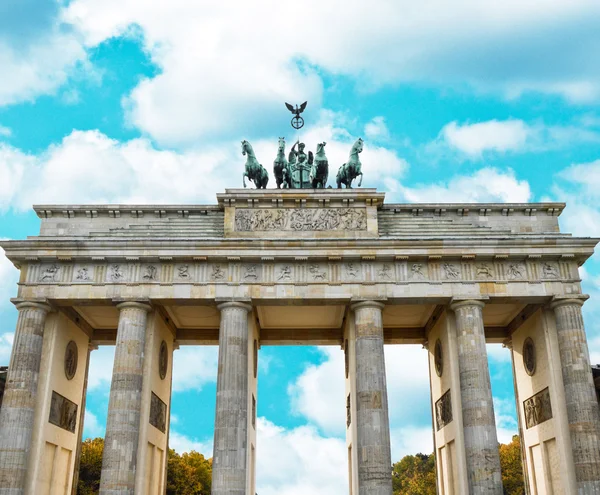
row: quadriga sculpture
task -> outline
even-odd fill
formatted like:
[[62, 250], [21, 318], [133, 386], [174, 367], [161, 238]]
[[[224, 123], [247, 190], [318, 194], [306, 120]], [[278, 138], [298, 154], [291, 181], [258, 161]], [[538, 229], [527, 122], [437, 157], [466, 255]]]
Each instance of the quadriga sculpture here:
[[359, 159], [359, 155], [363, 150], [363, 142], [362, 138], [358, 138], [351, 149], [348, 162], [342, 165], [339, 169], [336, 176], [337, 188], [341, 188], [341, 184], [346, 185], [346, 188], [352, 188], [352, 181], [360, 175], [360, 179], [357, 187], [361, 187], [363, 176], [361, 169], [361, 163]]
[[273, 164], [273, 170], [276, 182], [277, 188], [291, 188], [291, 176], [288, 162], [285, 155], [285, 137], [280, 137], [278, 141], [278, 152]]
[[245, 180], [246, 176], [249, 180], [253, 181], [257, 189], [266, 189], [269, 177], [268, 178], [268, 173], [264, 167], [257, 160], [252, 147], [248, 141], [244, 140], [242, 142], [242, 155], [247, 156], [243, 178], [243, 186], [247, 187]]
[[328, 180], [328, 161], [324, 149], [327, 142], [317, 143], [317, 150], [310, 172], [309, 177], [313, 188], [325, 188]]

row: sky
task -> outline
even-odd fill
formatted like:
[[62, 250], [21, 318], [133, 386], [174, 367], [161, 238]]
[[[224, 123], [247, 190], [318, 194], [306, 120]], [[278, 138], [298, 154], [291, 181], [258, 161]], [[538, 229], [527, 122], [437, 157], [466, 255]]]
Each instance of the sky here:
[[[250, 140], [260, 161], [270, 170], [280, 135], [292, 143], [298, 136], [289, 126], [290, 115], [283, 102], [308, 102], [301, 138], [312, 151], [323, 140], [331, 167], [343, 163], [355, 138], [364, 138], [363, 185], [385, 191], [387, 202], [485, 202], [566, 201], [568, 206], [560, 218], [561, 230], [580, 236], [600, 237], [600, 4], [595, 0], [543, 0], [491, 2], [468, 0], [315, 1], [193, 2], [186, 0], [9, 0], [0, 3], [0, 238], [19, 239], [38, 234], [39, 222], [30, 206], [40, 203], [172, 203], [215, 204], [215, 194], [227, 187], [240, 187], [244, 163], [239, 141]], [[257, 490], [262, 495], [336, 495], [348, 492], [344, 431], [343, 352], [337, 347], [263, 347], [260, 352], [258, 407]], [[183, 347], [175, 353], [170, 445], [179, 451], [195, 449], [211, 457], [216, 383], [217, 347]], [[409, 453], [433, 451], [426, 351], [417, 346], [386, 346], [393, 461]], [[499, 440], [507, 442], [517, 430], [509, 351], [496, 345], [488, 348]], [[114, 348], [104, 347], [92, 353], [84, 436], [103, 436]], [[17, 271], [2, 254], [0, 258], [0, 364], [8, 364], [17, 314], [8, 299], [16, 294]], [[600, 364], [600, 264], [596, 254], [580, 269], [585, 292], [593, 296], [584, 308], [592, 361]]]

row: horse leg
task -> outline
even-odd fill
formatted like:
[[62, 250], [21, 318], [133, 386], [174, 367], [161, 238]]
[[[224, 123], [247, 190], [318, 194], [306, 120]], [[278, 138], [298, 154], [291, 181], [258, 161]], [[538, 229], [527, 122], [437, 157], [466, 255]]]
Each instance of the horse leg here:
[[247, 172], [244, 172], [243, 175], [243, 187], [246, 188], [247, 186], [245, 181], [245, 177], [248, 177], [250, 179], [248, 176]]
[[358, 185], [358, 187], [361, 187], [363, 178], [363, 176], [362, 172], [358, 175], [360, 175], [360, 179]]

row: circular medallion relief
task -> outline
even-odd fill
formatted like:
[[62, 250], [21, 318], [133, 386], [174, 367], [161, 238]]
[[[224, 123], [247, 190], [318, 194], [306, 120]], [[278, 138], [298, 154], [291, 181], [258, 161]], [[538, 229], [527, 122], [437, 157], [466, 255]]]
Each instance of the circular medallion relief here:
[[434, 362], [436, 373], [441, 378], [443, 371], [443, 360], [442, 345], [440, 340], [438, 339], [435, 344], [434, 353]]
[[536, 368], [536, 352], [535, 345], [532, 339], [529, 337], [524, 341], [523, 348], [523, 362], [525, 370], [529, 376], [534, 375]]
[[253, 361], [254, 369], [254, 378], [257, 378], [258, 355], [258, 343], [256, 339], [255, 338], [254, 343], [253, 353], [254, 363]]
[[168, 348], [166, 343], [163, 339], [160, 346], [159, 357], [159, 375], [162, 381], [165, 379], [167, 373], [168, 363]]
[[76, 373], [78, 364], [78, 351], [77, 344], [72, 339], [67, 345], [65, 353], [64, 364], [65, 377], [69, 380], [73, 379]]
[[345, 358], [345, 375], [347, 379], [349, 375], [349, 347], [348, 340], [345, 340], [344, 348]]

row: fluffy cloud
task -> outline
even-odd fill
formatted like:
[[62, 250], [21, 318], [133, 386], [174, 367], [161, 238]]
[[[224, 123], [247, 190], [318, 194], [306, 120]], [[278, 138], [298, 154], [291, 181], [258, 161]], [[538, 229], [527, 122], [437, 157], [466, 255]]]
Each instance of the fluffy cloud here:
[[[282, 101], [299, 102], [306, 99], [318, 107], [323, 94], [321, 74], [346, 75], [357, 79], [362, 87], [372, 88], [388, 83], [425, 81], [430, 83], [459, 86], [468, 85], [482, 91], [499, 91], [512, 98], [530, 90], [563, 95], [578, 102], [600, 98], [599, 65], [589, 61], [595, 57], [600, 6], [592, 0], [564, 3], [535, 0], [526, 4], [513, 0], [483, 7], [475, 0], [463, 0], [451, 4], [438, 0], [428, 0], [416, 7], [410, 2], [377, 1], [367, 7], [357, 0], [348, 1], [341, 10], [333, 0], [304, 2], [302, 10], [291, 4], [273, 1], [206, 5], [182, 0], [151, 2], [140, 0], [75, 0], [66, 7], [65, 18], [80, 32], [89, 48], [115, 36], [138, 36], [152, 60], [161, 70], [156, 76], [142, 80], [127, 98], [126, 105], [131, 122], [164, 144], [192, 143], [202, 136], [213, 136], [225, 129], [232, 132], [259, 131], [281, 114]], [[580, 46], [591, 47], [581, 58]], [[552, 64], [546, 63], [551, 52]]]
[[409, 202], [461, 202], [528, 202], [532, 196], [529, 184], [526, 180], [518, 180], [513, 170], [509, 169], [503, 171], [490, 167], [485, 167], [468, 176], [455, 176], [445, 183], [417, 185], [413, 187], [405, 187], [394, 181], [390, 180], [384, 181], [393, 198]]
[[212, 439], [203, 441], [193, 438], [191, 438], [176, 431], [171, 429], [169, 432], [169, 448], [174, 449], [177, 453], [181, 454], [185, 452], [195, 451], [203, 454], [207, 458], [211, 458], [213, 455], [213, 443]]
[[[30, 209], [32, 203], [104, 203], [108, 202], [127, 203], [214, 203], [214, 193], [239, 184], [245, 162], [239, 142], [221, 142], [208, 149], [180, 152], [158, 149], [145, 137], [122, 142], [110, 138], [98, 131], [74, 131], [59, 143], [51, 146], [39, 155], [28, 154], [7, 144], [0, 143], [0, 211], [12, 207], [18, 210]], [[326, 150], [330, 165], [330, 184], [335, 184], [335, 175], [339, 166], [346, 161], [355, 138], [346, 131], [332, 125], [333, 116], [326, 111], [318, 125], [307, 128], [302, 138], [313, 151], [317, 142], [327, 141]], [[369, 165], [368, 185], [373, 186], [389, 178], [399, 179], [409, 165], [393, 152], [385, 148], [367, 144], [360, 159]], [[253, 142], [257, 158], [272, 172], [271, 164], [276, 154], [276, 138]], [[275, 182], [270, 171], [270, 187]], [[232, 183], [232, 173], [236, 169], [235, 178]]]
[[257, 421], [257, 494], [266, 495], [343, 495], [348, 493], [348, 480], [347, 453], [344, 439], [322, 437], [313, 426], [303, 426], [291, 429], [285, 429], [276, 425], [261, 416]]
[[216, 382], [217, 375], [218, 353], [218, 346], [194, 346], [188, 347], [182, 346], [179, 350], [175, 351], [173, 363], [173, 392], [180, 392], [194, 389], [200, 390], [204, 384], [211, 382]]
[[[412, 448], [426, 452], [431, 451], [431, 421], [429, 383], [426, 352], [418, 346], [385, 346], [385, 358], [391, 428], [394, 432], [393, 437], [393, 454], [395, 459], [412, 452]], [[338, 349], [322, 348], [326, 358], [320, 365], [309, 365], [293, 384], [289, 388], [293, 413], [300, 414], [327, 434], [341, 436], [345, 435], [344, 358], [343, 352]], [[424, 424], [429, 425], [424, 429], [429, 431], [429, 435], [422, 434]], [[425, 440], [421, 445], [417, 444], [421, 440]]]
[[100, 424], [97, 417], [90, 410], [86, 409], [84, 415], [84, 427], [83, 438], [90, 438], [103, 437], [105, 432], [105, 426]]
[[547, 125], [542, 122], [527, 123], [520, 119], [498, 120], [492, 120], [475, 123], [465, 123], [451, 122], [443, 127], [436, 140], [427, 146], [427, 151], [434, 154], [443, 155], [448, 150], [456, 152], [471, 159], [479, 159], [485, 154], [491, 153], [526, 152], [537, 152], [571, 147], [577, 144], [600, 143], [600, 135], [598, 123], [592, 118], [583, 118], [573, 123], [562, 125]]
[[502, 152], [519, 150], [524, 146], [531, 131], [527, 125], [521, 120], [512, 120], [502, 121], [492, 120], [485, 122], [460, 125], [455, 122], [448, 123], [440, 133], [446, 143], [451, 147], [472, 156], [480, 156], [483, 151], [491, 150]]

